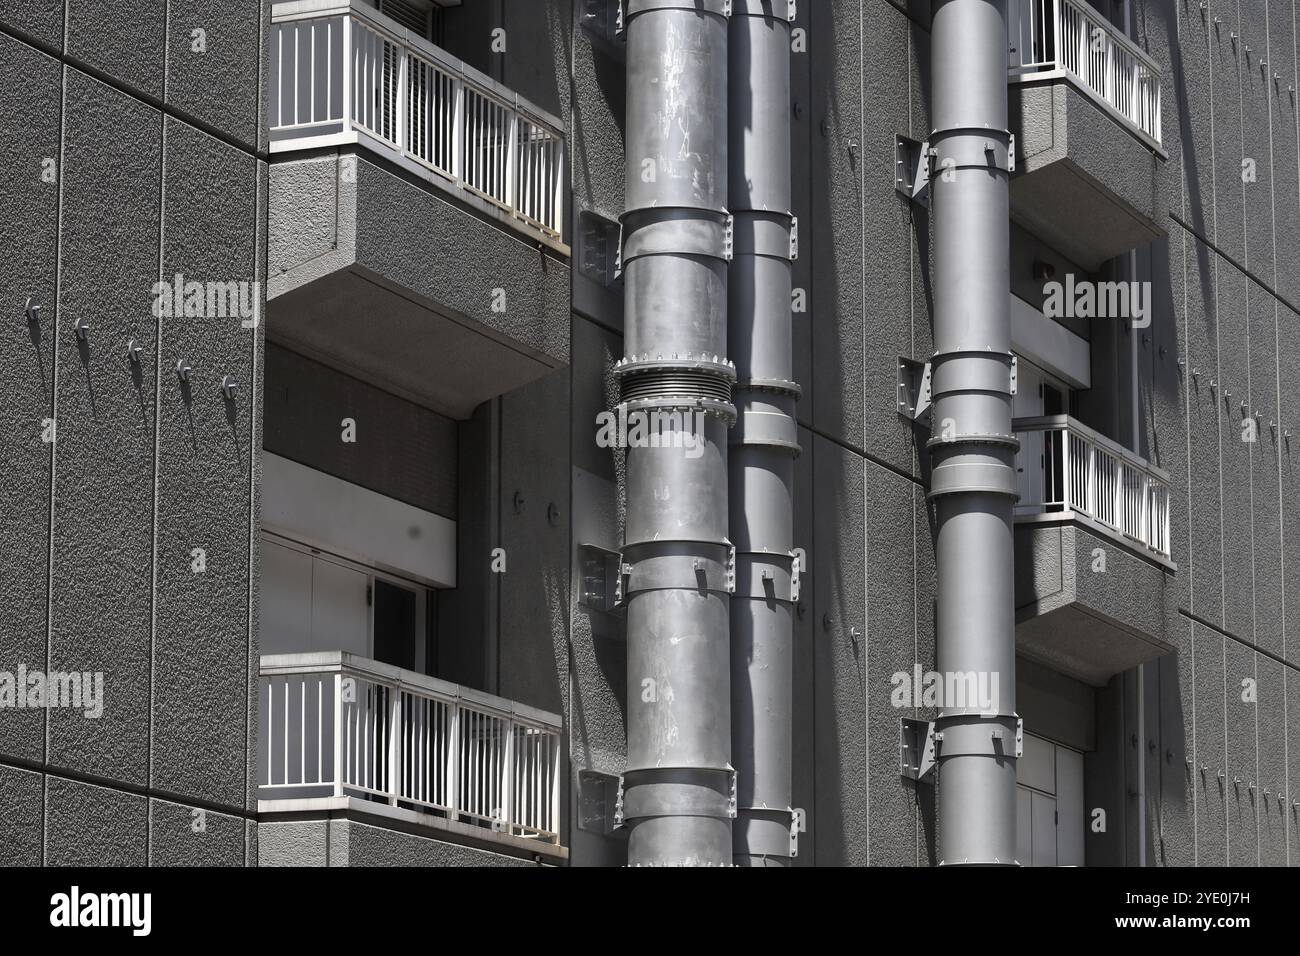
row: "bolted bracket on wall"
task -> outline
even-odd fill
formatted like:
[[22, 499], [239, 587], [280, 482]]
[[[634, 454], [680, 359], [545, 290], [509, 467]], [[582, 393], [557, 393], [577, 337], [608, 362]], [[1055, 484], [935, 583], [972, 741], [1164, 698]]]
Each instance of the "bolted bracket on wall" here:
[[800, 598], [801, 590], [801, 580], [806, 558], [806, 553], [803, 548], [795, 548], [789, 553], [792, 558], [791, 573], [791, 589], [790, 600], [792, 604], [797, 604]]
[[[944, 737], [943, 732], [936, 729], [936, 722], [909, 718], [900, 718], [900, 775], [905, 778], [923, 782], [935, 766]], [[991, 754], [999, 754], [1002, 740], [995, 727], [987, 745], [982, 745], [979, 751]], [[1017, 759], [1023, 757], [1023, 719], [1017, 716], [1015, 736], [1015, 755]]]
[[900, 773], [903, 778], [923, 782], [933, 782], [926, 780], [936, 764], [938, 744], [942, 737], [941, 733], [936, 731], [935, 722], [904, 717], [900, 719]]
[[624, 567], [621, 554], [595, 545], [583, 543], [578, 545], [579, 563], [581, 578], [579, 603], [588, 609], [608, 614], [620, 614], [625, 610], [622, 606]]
[[897, 411], [901, 416], [917, 424], [929, 426], [930, 420], [931, 396], [931, 363], [900, 357], [898, 363], [898, 374], [896, 396]]
[[791, 808], [790, 845], [789, 854], [790, 858], [798, 858], [798, 834], [807, 831], [807, 820], [806, 811], [802, 808]]
[[789, 255], [790, 261], [796, 261], [799, 256], [799, 222], [797, 216], [791, 216], [790, 219], [791, 224], [790, 229]]
[[623, 0], [584, 0], [584, 9], [582, 15], [582, 28], [591, 40], [615, 59], [622, 61], [626, 56], [625, 10]]
[[621, 776], [585, 769], [578, 772], [578, 826], [581, 830], [601, 835], [610, 835], [621, 827]]
[[931, 162], [929, 142], [920, 142], [901, 135], [896, 135], [896, 190], [909, 200], [925, 208], [929, 209], [929, 192], [931, 173]]
[[736, 589], [736, 549], [734, 545], [728, 541], [728, 554], [725, 572], [725, 588], [730, 593], [735, 593]]
[[620, 774], [617, 779], [616, 795], [614, 807], [613, 824], [614, 829], [620, 829], [624, 824], [624, 777]]

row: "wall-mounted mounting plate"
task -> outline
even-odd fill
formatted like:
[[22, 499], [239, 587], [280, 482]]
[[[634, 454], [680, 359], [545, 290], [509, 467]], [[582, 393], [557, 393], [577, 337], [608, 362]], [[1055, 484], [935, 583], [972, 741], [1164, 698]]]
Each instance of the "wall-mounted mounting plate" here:
[[578, 826], [581, 830], [601, 835], [610, 835], [620, 831], [616, 820], [620, 781], [620, 776], [587, 769], [578, 771]]
[[929, 209], [930, 162], [928, 142], [920, 142], [901, 135], [896, 135], [896, 190], [910, 200], [925, 208]]
[[586, 608], [608, 614], [621, 614], [624, 609], [621, 603], [620, 577], [623, 559], [619, 553], [599, 546], [584, 543], [577, 546], [581, 577], [579, 602]]
[[918, 424], [929, 426], [930, 421], [931, 397], [931, 364], [901, 357], [898, 362], [898, 373], [896, 399], [898, 414]]
[[937, 740], [934, 722], [908, 718], [900, 718], [900, 773], [902, 777], [924, 783], [935, 765], [937, 754]]

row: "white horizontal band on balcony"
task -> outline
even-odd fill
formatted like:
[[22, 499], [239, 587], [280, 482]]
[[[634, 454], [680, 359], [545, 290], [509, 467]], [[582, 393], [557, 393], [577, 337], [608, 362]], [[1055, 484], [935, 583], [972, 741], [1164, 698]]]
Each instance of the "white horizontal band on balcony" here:
[[309, 544], [316, 544], [380, 568], [425, 581], [435, 587], [456, 587], [456, 522], [274, 454], [263, 451], [262, 522], [269, 530], [281, 530]]
[[1091, 362], [1089, 342], [1054, 320], [1044, 315], [1042, 311], [1013, 294], [1010, 298], [1010, 308], [1013, 350], [1019, 355], [1075, 388], [1087, 390], [1091, 388]]

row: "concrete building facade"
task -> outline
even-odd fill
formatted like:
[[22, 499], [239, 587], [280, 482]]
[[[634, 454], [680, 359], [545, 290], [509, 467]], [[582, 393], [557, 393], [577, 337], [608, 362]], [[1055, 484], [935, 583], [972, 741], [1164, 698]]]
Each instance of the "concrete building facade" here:
[[[626, 355], [620, 221], [625, 211], [628, 56], [623, 20], [638, 5], [604, 0], [173, 0], [2, 2], [0, 289], [12, 341], [0, 356], [5, 474], [0, 503], [0, 862], [11, 865], [624, 865], [629, 850], [621, 810], [632, 686], [622, 597], [626, 451], [599, 440], [601, 416], [620, 404], [615, 364]], [[1300, 433], [1300, 13], [1294, 0], [988, 0], [1008, 19], [1008, 131], [1012, 137], [1008, 305], [1015, 362], [1016, 522], [1017, 861], [1023, 865], [1289, 865], [1300, 860], [1300, 637], [1300, 473], [1290, 464]], [[937, 590], [929, 439], [945, 426], [926, 417], [934, 351], [932, 176], [931, 0], [763, 0], [761, 16], [790, 18], [793, 378], [800, 386], [793, 522], [800, 582], [793, 615], [792, 806], [794, 865], [940, 865], [934, 754]], [[36, 675], [77, 674], [85, 707], [29, 697]]]

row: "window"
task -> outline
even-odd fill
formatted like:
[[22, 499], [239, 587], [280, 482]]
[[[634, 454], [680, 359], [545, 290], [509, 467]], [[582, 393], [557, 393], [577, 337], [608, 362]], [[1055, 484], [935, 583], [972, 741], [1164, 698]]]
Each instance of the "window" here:
[[[1053, 443], [1061, 440], [1054, 433], [1039, 431], [1018, 432], [1020, 446], [1016, 455], [1017, 480], [1021, 503], [1060, 502], [1064, 500], [1063, 476], [1056, 463], [1061, 459]], [[1017, 392], [1013, 400], [1013, 415], [1017, 419], [1070, 414], [1071, 389], [1063, 382], [1021, 356], [1017, 359]]]
[[261, 654], [290, 654], [324, 651], [343, 651], [422, 673], [432, 673], [434, 660], [432, 634], [436, 596], [432, 589], [269, 531], [262, 534], [262, 564], [259, 641]]
[[439, 43], [440, 38], [438, 34], [442, 23], [441, 8], [433, 5], [425, 0], [377, 0], [379, 11], [412, 32], [435, 43]]
[[1131, 36], [1130, 21], [1130, 0], [1086, 0], [1089, 4], [1105, 16], [1120, 32]]

